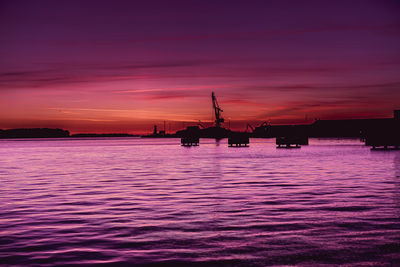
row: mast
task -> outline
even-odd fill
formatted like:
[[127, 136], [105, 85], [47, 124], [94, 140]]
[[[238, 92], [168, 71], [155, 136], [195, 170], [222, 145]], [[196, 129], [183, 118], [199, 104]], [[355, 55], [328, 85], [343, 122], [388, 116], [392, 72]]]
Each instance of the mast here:
[[220, 108], [216, 98], [214, 92], [212, 92], [212, 99], [213, 105], [215, 116], [215, 126], [217, 127], [221, 127], [221, 123], [225, 122], [224, 121], [224, 120], [221, 116], [221, 112], [223, 112], [224, 111]]

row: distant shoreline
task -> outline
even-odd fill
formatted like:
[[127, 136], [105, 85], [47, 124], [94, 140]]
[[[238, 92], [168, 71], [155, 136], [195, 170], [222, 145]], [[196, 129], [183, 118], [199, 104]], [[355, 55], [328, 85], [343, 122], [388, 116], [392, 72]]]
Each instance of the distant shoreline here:
[[246, 135], [250, 138], [272, 138], [286, 136], [306, 136], [310, 138], [363, 138], [367, 132], [381, 133], [384, 132], [397, 132], [400, 126], [400, 110], [395, 110], [393, 118], [369, 119], [324, 120], [315, 120], [312, 124], [290, 125], [272, 125], [265, 123], [253, 127], [250, 125], [251, 131], [238, 132], [229, 130], [222, 127], [215, 127], [201, 128], [198, 126], [190, 126], [183, 130], [180, 130], [175, 133], [171, 134], [164, 131], [157, 131], [156, 125], [152, 134], [142, 135], [123, 133], [86, 133], [70, 134], [69, 130], [45, 128], [24, 128], [4, 130], [0, 129], [0, 139], [35, 138], [79, 138], [102, 137], [132, 137], [155, 138], [180, 138], [186, 136], [195, 136], [201, 138], [225, 138], [235, 134], [242, 134]]
[[100, 134], [90, 133], [70, 134], [69, 131], [61, 129], [41, 128], [22, 128], [18, 129], [0, 130], [0, 139], [10, 139], [33, 138], [78, 138], [101, 137], [140, 137], [140, 135], [135, 135], [124, 133], [104, 133]]

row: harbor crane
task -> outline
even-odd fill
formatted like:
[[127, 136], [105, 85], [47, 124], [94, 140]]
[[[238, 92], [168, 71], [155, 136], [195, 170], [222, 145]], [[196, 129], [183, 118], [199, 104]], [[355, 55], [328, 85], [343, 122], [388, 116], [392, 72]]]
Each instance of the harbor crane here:
[[221, 111], [222, 112], [224, 111], [220, 108], [216, 98], [214, 92], [212, 92], [212, 99], [213, 105], [215, 116], [215, 123], [216, 127], [220, 128], [222, 122], [223, 124], [224, 120], [221, 115]]
[[266, 131], [268, 126], [270, 126], [268, 122], [265, 121], [258, 126], [254, 127], [250, 124], [248, 123], [246, 127], [246, 131], [247, 133], [250, 128], [251, 132], [259, 131], [261, 130]]
[[247, 123], [246, 130], [247, 133], [250, 128], [251, 132], [254, 132], [255, 129], [254, 128], [251, 124]]
[[200, 119], [197, 125], [203, 129], [207, 128], [202, 124], [201, 120]]

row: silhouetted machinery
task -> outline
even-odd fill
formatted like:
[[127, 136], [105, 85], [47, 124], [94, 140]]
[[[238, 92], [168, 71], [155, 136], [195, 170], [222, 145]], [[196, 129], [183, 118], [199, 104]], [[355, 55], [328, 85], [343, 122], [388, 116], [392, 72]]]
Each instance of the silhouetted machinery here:
[[270, 137], [271, 127], [267, 122], [264, 122], [259, 125], [260, 126], [253, 127], [252, 125], [248, 124], [247, 123], [246, 132], [248, 132], [249, 128], [251, 131], [251, 136], [254, 137], [261, 137], [263, 138]]
[[[224, 120], [220, 114], [224, 111], [220, 107], [216, 98], [214, 92], [211, 93], [212, 101], [215, 117], [215, 124], [211, 127], [206, 127], [199, 122], [196, 127], [195, 125], [196, 131], [193, 127], [188, 127], [184, 130], [176, 132], [176, 136], [186, 137], [191, 136], [189, 137], [204, 138], [213, 138], [220, 139], [224, 138], [229, 137], [231, 131], [227, 129], [223, 128], [222, 124]], [[185, 143], [191, 144], [194, 142], [185, 142], [192, 140], [184, 139]]]
[[199, 126], [189, 126], [183, 134], [183, 135], [181, 138], [181, 142], [182, 146], [198, 146], [199, 144], [200, 130]]
[[247, 132], [232, 132], [229, 137], [228, 140], [228, 144], [231, 148], [232, 146], [239, 147], [243, 147], [241, 146], [247, 147], [249, 144], [249, 136]]
[[292, 128], [284, 134], [276, 137], [276, 143], [278, 146], [278, 148], [291, 148], [294, 146], [295, 148], [299, 148], [301, 144], [302, 145], [308, 145], [309, 143], [308, 137], [307, 133], [300, 128], [293, 125], [288, 128]]
[[225, 122], [220, 113], [224, 111], [220, 108], [216, 98], [214, 92], [212, 92], [212, 99], [213, 105], [215, 116], [215, 123], [216, 127], [221, 127], [221, 123]]
[[199, 121], [197, 125], [203, 129], [207, 128], [202, 124], [202, 123], [199, 119]]
[[367, 128], [366, 126], [364, 130], [365, 140], [365, 144], [372, 147], [372, 150], [380, 149], [385, 150], [392, 150], [392, 149], [396, 150], [400, 149], [400, 110], [394, 110], [394, 115], [393, 119], [381, 120], [377, 121], [373, 124], [371, 123]]
[[246, 127], [246, 131], [247, 133], [250, 128], [251, 132], [254, 132], [254, 127], [250, 124], [248, 123]]
[[181, 145], [184, 146], [189, 146], [187, 147], [194, 146], [199, 146], [199, 137], [193, 136], [185, 136], [181, 138]]

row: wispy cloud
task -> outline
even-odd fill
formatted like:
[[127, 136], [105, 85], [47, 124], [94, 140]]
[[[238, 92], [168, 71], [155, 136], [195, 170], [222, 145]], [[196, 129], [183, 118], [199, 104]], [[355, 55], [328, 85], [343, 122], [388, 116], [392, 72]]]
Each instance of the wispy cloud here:
[[[97, 41], [95, 42], [90, 42], [90, 46], [103, 46], [136, 45], [150, 43], [169, 43], [193, 41], [212, 40], [242, 40], [258, 38], [275, 38], [281, 36], [285, 36], [302, 35], [320, 33], [345, 32], [356, 32], [363, 31], [382, 34], [398, 34], [400, 31], [400, 23], [391, 22], [393, 23], [368, 24], [347, 24], [339, 23], [327, 25], [303, 27], [300, 26], [296, 28], [281, 28], [252, 31], [237, 31], [195, 34], [185, 34], [164, 36], [161, 34], [155, 37], [141, 38], [121, 38]], [[64, 39], [63, 44], [72, 45], [84, 45], [89, 43], [87, 42], [76, 40], [77, 41], [65, 40]], [[56, 44], [60, 44], [59, 40]]]
[[[204, 60], [177, 60], [171, 61], [150, 62], [152, 61], [125, 64], [96, 64], [98, 65], [79, 64], [65, 65], [58, 67], [37, 70], [17, 71], [9, 71], [0, 73], [0, 90], [23, 88], [41, 88], [52, 87], [60, 85], [99, 82], [107, 82], [131, 80], [155, 80], [177, 78], [188, 78], [196, 76], [178, 69], [186, 69], [201, 67], [206, 68], [217, 63], [216, 61]], [[205, 74], [203, 76], [213, 76]]]

